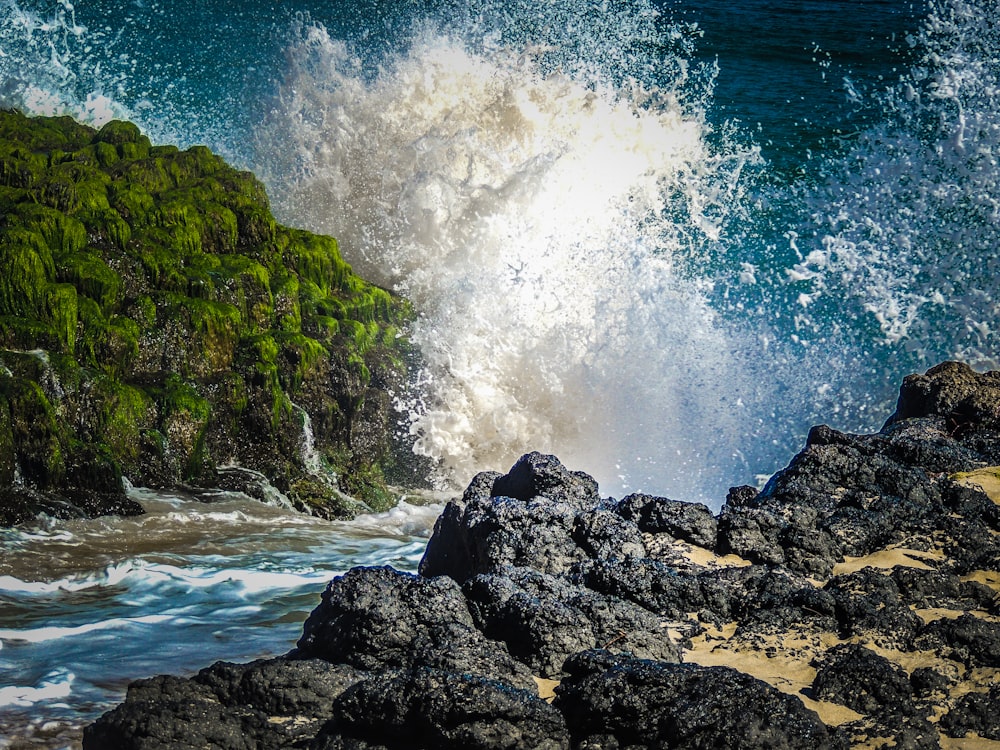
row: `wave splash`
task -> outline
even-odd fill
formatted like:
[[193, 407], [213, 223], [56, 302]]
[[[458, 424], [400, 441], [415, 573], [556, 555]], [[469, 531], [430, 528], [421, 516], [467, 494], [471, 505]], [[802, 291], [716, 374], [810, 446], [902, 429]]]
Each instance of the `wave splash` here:
[[885, 90], [855, 93], [860, 104], [875, 108], [879, 120], [862, 132], [846, 155], [823, 165], [824, 183], [804, 196], [813, 211], [816, 246], [803, 262], [815, 299], [848, 299], [877, 325], [881, 342], [917, 365], [943, 358], [961, 359], [983, 368], [997, 366], [1000, 347], [1000, 307], [992, 291], [997, 274], [997, 248], [1000, 242], [1000, 27], [993, 4], [979, 0], [933, 0], [923, 26], [905, 40], [911, 64]]
[[114, 116], [136, 120], [155, 140], [208, 145], [263, 176], [282, 220], [334, 235], [359, 272], [410, 297], [421, 314], [411, 333], [425, 360], [420, 380], [399, 402], [420, 453], [438, 460], [442, 482], [462, 486], [476, 470], [507, 467], [525, 449], [547, 450], [595, 474], [609, 493], [642, 488], [717, 505], [728, 486], [777, 469], [819, 419], [851, 432], [875, 429], [891, 410], [893, 395], [881, 384], [949, 357], [995, 367], [1000, 312], [992, 292], [998, 234], [998, 30], [987, 0], [934, 0], [900, 56], [899, 79], [876, 87], [845, 84], [859, 130], [811, 157], [794, 177], [762, 164], [753, 141], [713, 112], [714, 65], [697, 62], [698, 28], [658, 14], [653, 0], [600, 4], [576, 0], [401, 3], [387, 18], [333, 19], [329, 27], [300, 15], [288, 30], [289, 9], [252, 12], [192, 7], [200, 22], [241, 35], [260, 57], [249, 67], [225, 45], [191, 41], [185, 18], [159, 3], [121, 3], [120, 28], [65, 0], [0, 0], [0, 103], [44, 114], [70, 114], [96, 125]]
[[[722, 138], [706, 121], [704, 99], [714, 71], [671, 59], [671, 79], [654, 83], [592, 70], [567, 72], [566, 48], [550, 39], [523, 40], [509, 47], [500, 31], [478, 28], [461, 36], [430, 23], [415, 30], [406, 51], [389, 55], [376, 68], [319, 24], [303, 23], [286, 51], [288, 66], [273, 113], [258, 134], [260, 166], [283, 218], [338, 236], [345, 254], [362, 274], [411, 298], [420, 315], [411, 333], [425, 360], [418, 397], [405, 404], [418, 453], [440, 460], [442, 475], [462, 484], [478, 469], [507, 466], [526, 449], [550, 450], [596, 474], [605, 487], [657, 486], [700, 497], [705, 475], [732, 468], [732, 449], [748, 418], [736, 407], [722, 408], [742, 379], [735, 345], [706, 302], [711, 274], [688, 272], [712, 261], [715, 246], [744, 209], [744, 174], [759, 167], [757, 151]], [[642, 6], [620, 11], [633, 22], [645, 18], [652, 35], [655, 16]]]

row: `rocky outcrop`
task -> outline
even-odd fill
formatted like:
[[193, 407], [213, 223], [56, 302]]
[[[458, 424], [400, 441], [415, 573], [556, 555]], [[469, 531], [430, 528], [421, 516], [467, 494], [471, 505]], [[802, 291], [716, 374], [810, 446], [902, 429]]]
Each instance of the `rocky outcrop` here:
[[485, 471], [440, 516], [417, 575], [381, 568], [358, 568], [333, 580], [307, 622], [297, 648], [283, 658], [242, 666], [218, 664], [190, 679], [160, 678], [135, 684], [124, 703], [87, 728], [84, 748], [416, 748], [938, 748], [963, 738], [1000, 739], [997, 723], [1000, 673], [1000, 392], [997, 377], [948, 362], [904, 383], [895, 415], [878, 434], [857, 436], [815, 427], [803, 451], [762, 489], [734, 488], [718, 516], [701, 506], [648, 495], [602, 499], [593, 480], [538, 452], [526, 455], [506, 475]]
[[131, 123], [112, 121], [96, 132], [67, 118], [27, 118], [16, 112], [0, 112], [0, 479], [0, 526], [26, 522], [41, 512], [61, 516], [140, 512], [122, 490], [122, 475], [141, 486], [224, 485], [258, 495], [269, 481], [302, 509], [331, 517], [358, 509], [348, 496], [380, 508], [389, 503], [382, 472], [393, 465], [394, 422], [388, 393], [405, 383], [407, 349], [399, 334], [409, 312], [401, 301], [356, 276], [340, 256], [335, 240], [276, 224], [261, 184], [249, 173], [237, 171], [203, 147], [155, 146]]

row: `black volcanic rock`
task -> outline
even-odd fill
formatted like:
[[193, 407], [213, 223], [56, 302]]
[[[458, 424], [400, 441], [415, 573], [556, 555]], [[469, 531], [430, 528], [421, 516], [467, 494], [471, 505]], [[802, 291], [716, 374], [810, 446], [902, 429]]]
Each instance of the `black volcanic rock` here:
[[558, 677], [566, 657], [581, 651], [594, 648], [611, 648], [643, 658], [674, 662], [679, 660], [677, 648], [663, 627], [664, 623], [651, 612], [630, 602], [600, 594], [537, 571], [520, 568], [502, 570], [492, 574], [479, 575], [466, 582], [464, 589], [477, 624], [488, 637], [506, 642], [511, 654], [545, 677]]
[[987, 429], [995, 433], [1000, 425], [1000, 372], [977, 373], [964, 363], [954, 362], [943, 362], [924, 373], [907, 376], [901, 386], [896, 409], [886, 425], [928, 416], [944, 418], [951, 434], [956, 437], [971, 430]]
[[676, 538], [713, 550], [716, 544], [718, 523], [708, 507], [703, 504], [689, 503], [641, 494], [632, 494], [620, 501], [615, 509], [622, 517], [635, 521], [641, 531], [652, 533], [666, 533]]
[[525, 501], [540, 497], [569, 504], [579, 510], [589, 510], [599, 502], [598, 484], [593, 478], [582, 472], [569, 470], [554, 456], [533, 452], [520, 458], [507, 474], [496, 478], [493, 484], [491, 495], [510, 497]]
[[1000, 623], [981, 619], [970, 614], [964, 614], [955, 619], [944, 618], [933, 621], [925, 627], [919, 638], [918, 647], [935, 649], [950, 659], [959, 661], [969, 667], [1000, 667]]
[[420, 665], [504, 679], [520, 687], [535, 688], [530, 673], [524, 665], [510, 657], [502, 643], [488, 639], [476, 628], [460, 587], [449, 578], [426, 579], [386, 567], [376, 568], [356, 568], [333, 580], [323, 594], [322, 602], [307, 619], [295, 653], [299, 658], [318, 658], [337, 663], [346, 663], [365, 670], [402, 669]]
[[963, 738], [970, 732], [975, 732], [981, 737], [994, 740], [1000, 740], [1000, 682], [991, 686], [987, 693], [975, 692], [961, 697], [953, 709], [940, 719], [941, 726], [950, 737]]
[[312, 738], [332, 715], [333, 700], [348, 687], [367, 675], [352, 668], [323, 662], [277, 659], [238, 665], [220, 662], [202, 671], [193, 679], [162, 676], [136, 682], [131, 685], [125, 702], [85, 729], [84, 747], [105, 750], [176, 750], [183, 748], [212, 748], [216, 750], [248, 750], [289, 747]]
[[812, 689], [816, 699], [831, 701], [848, 707], [863, 714], [886, 712], [897, 714], [910, 715], [914, 713], [913, 690], [908, 676], [904, 670], [893, 664], [889, 660], [858, 644], [846, 644], [832, 648], [822, 657]]
[[[595, 481], [540, 452], [526, 455], [506, 474], [483, 472], [439, 516], [417, 576], [387, 568], [357, 568], [333, 580], [306, 622], [297, 649], [284, 657], [243, 665], [217, 664], [188, 680], [163, 677], [134, 684], [125, 702], [87, 729], [85, 749], [206, 747], [218, 750], [473, 748], [663, 749], [670, 748], [940, 748], [943, 735], [999, 737], [1000, 692], [987, 684], [1000, 678], [1000, 495], [979, 489], [976, 476], [991, 486], [1000, 470], [1000, 377], [949, 362], [905, 383], [896, 413], [876, 435], [850, 435], [822, 426], [813, 429], [803, 450], [762, 489], [734, 487], [717, 518], [706, 507], [649, 495], [601, 499]], [[536, 694], [547, 679], [560, 679], [551, 706]]]
[[602, 508], [596, 508], [575, 515], [572, 537], [576, 544], [588, 557], [597, 559], [644, 558], [646, 551], [639, 527], [615, 512]]
[[534, 748], [538, 750], [569, 750], [570, 744], [564, 718], [557, 710], [533, 694], [486, 678], [424, 668], [417, 668], [398, 675], [361, 682], [340, 696], [332, 707], [333, 719], [320, 730], [311, 750], [363, 750], [380, 748], [406, 750], [516, 750], [520, 748]]
[[637, 531], [619, 516], [613, 516], [596, 509], [600, 501], [595, 480], [580, 472], [569, 472], [556, 457], [533, 452], [519, 460], [507, 475], [480, 474], [473, 481], [460, 503], [450, 502], [436, 524], [420, 567], [422, 576], [447, 575], [461, 583], [476, 574], [489, 572], [501, 566], [528, 566], [551, 574], [562, 574], [591, 554], [600, 554], [600, 547], [625, 549], [624, 554], [642, 554], [642, 543]]
[[873, 568], [865, 568], [856, 572], [832, 578], [823, 589], [833, 597], [835, 605], [835, 614], [842, 637], [863, 636], [883, 646], [909, 650], [923, 625], [920, 619], [902, 599], [893, 578]]
[[569, 658], [565, 667], [569, 675], [558, 688], [555, 705], [564, 712], [576, 747], [671, 748], [682, 750], [701, 748], [729, 748], [733, 750], [761, 750], [846, 748], [846, 743], [824, 725], [817, 716], [799, 701], [748, 675], [729, 668], [665, 663], [634, 659], [598, 651], [586, 651]]

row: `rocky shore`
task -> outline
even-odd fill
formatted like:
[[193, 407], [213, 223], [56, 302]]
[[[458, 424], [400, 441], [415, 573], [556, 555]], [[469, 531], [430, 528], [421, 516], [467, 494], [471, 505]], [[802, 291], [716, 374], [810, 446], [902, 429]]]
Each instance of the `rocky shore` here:
[[812, 429], [806, 447], [762, 489], [734, 487], [718, 515], [705, 506], [647, 495], [602, 499], [594, 479], [538, 452], [526, 455], [506, 474], [483, 472], [440, 515], [417, 576], [385, 568], [356, 568], [330, 582], [292, 653], [247, 664], [216, 663], [190, 678], [163, 676], [135, 682], [124, 702], [85, 730], [86, 750], [177, 748], [313, 748], [581, 748], [999, 748], [1000, 732], [1000, 373], [979, 374], [959, 363], [946, 363], [903, 382], [896, 411], [877, 435], [848, 435], [823, 426]]
[[144, 487], [235, 488], [262, 499], [276, 489], [302, 510], [333, 518], [391, 504], [384, 473], [396, 469], [395, 420], [390, 393], [401, 394], [407, 380], [408, 349], [402, 331], [411, 313], [403, 301], [359, 278], [341, 258], [335, 240], [277, 224], [261, 183], [251, 173], [238, 171], [204, 147], [154, 146], [132, 123], [112, 121], [97, 131], [67, 118], [30, 118], [13, 111], [0, 111], [0, 444], [0, 527], [30, 522], [40, 513], [61, 517], [142, 513], [141, 507], [126, 496], [122, 477]]

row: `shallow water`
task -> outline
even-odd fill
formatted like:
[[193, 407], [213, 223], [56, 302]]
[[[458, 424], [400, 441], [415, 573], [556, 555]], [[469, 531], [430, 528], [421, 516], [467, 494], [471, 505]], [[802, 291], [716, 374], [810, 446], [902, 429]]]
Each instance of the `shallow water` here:
[[0, 742], [0, 747], [75, 747], [82, 725], [120, 701], [130, 680], [162, 673], [188, 674], [219, 659], [243, 661], [292, 649], [308, 613], [319, 603], [319, 596], [329, 579], [356, 565], [387, 565], [415, 571], [440, 504], [402, 504], [388, 513], [361, 517], [351, 522], [327, 522], [223, 492], [209, 503], [180, 495], [132, 490], [147, 511], [146, 516], [52, 523], [39, 531], [0, 531], [4, 553], [0, 565]]

